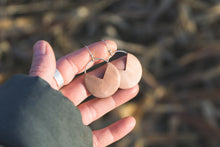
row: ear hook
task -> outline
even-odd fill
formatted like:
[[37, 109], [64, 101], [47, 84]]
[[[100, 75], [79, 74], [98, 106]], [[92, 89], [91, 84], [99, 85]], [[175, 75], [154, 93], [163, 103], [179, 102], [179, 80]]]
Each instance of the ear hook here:
[[88, 47], [89, 46], [85, 46], [89, 53], [91, 57], [91, 60], [94, 61], [94, 59], [95, 59], [93, 55]]
[[110, 49], [109, 48], [105, 40], [102, 40], [105, 44], [109, 53], [111, 57], [114, 55]]
[[[126, 54], [127, 54], [129, 53], [123, 50], [117, 50], [114, 52], [112, 53], [115, 54], [119, 52]], [[112, 56], [111, 55], [108, 59], [108, 61], [109, 61]]]
[[87, 68], [90, 62], [94, 62], [96, 60], [102, 60], [107, 63], [108, 63], [108, 61], [102, 58], [94, 58], [88, 62], [85, 68], [84, 72], [86, 75], [87, 71], [86, 73], [87, 69]]
[[108, 63], [108, 61], [102, 58], [94, 58], [94, 57], [90, 50], [88, 46], [85, 46], [87, 49], [91, 57], [91, 60], [86, 64], [84, 72], [86, 75], [86, 71], [88, 66], [90, 62], [94, 62], [96, 60], [102, 60], [107, 63]]

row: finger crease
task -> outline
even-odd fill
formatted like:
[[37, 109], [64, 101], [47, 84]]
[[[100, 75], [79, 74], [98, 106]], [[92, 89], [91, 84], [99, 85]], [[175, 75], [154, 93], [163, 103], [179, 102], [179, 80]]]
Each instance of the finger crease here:
[[96, 135], [94, 133], [93, 136], [93, 143], [94, 147], [98, 147], [99, 141]]
[[117, 105], [115, 98], [113, 96], [109, 99], [111, 99], [112, 105], [114, 108], [118, 106]]
[[91, 114], [91, 122], [97, 118], [98, 114], [96, 110], [93, 106], [88, 104], [87, 102], [86, 105], [89, 110]]
[[[73, 72], [76, 72], [72, 74], [75, 74], [79, 72], [79, 67], [70, 60], [68, 56], [67, 58], [64, 59], [68, 62], [67, 63], [71, 66]], [[76, 71], [73, 70], [76, 69]]]
[[105, 131], [109, 132], [109, 138], [111, 138], [111, 142], [114, 142], [115, 140], [115, 136], [114, 138], [113, 131], [109, 128]]

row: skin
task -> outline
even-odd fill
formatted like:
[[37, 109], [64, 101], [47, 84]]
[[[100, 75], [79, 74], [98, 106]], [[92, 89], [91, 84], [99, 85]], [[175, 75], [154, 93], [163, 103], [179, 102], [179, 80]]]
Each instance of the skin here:
[[[82, 116], [82, 120], [85, 125], [89, 125], [90, 124], [101, 117], [105, 114], [135, 97], [139, 90], [138, 84], [132, 88], [124, 90], [119, 89], [115, 94], [110, 97], [102, 99], [98, 98], [95, 98], [86, 102], [82, 103], [87, 97], [91, 95], [87, 90], [84, 84], [84, 75], [79, 76], [75, 78], [75, 74], [76, 75], [84, 71], [86, 64], [92, 59], [88, 51], [85, 47], [81, 49], [71, 53], [61, 58], [56, 62], [54, 53], [51, 47], [47, 41], [40, 41], [36, 42], [33, 48], [33, 59], [32, 64], [29, 75], [32, 76], [38, 76], [46, 81], [55, 89], [61, 91], [63, 95], [70, 99], [79, 109]], [[126, 117], [102, 129], [93, 131], [93, 147], [101, 147], [109, 145], [124, 137], [126, 135], [134, 128], [136, 122], [133, 117]], [[106, 59], [110, 56], [107, 48], [104, 42], [100, 41], [92, 44], [88, 46], [90, 50], [94, 57], [102, 58]], [[53, 77], [56, 67], [60, 72], [64, 80], [64, 84], [65, 86], [60, 89], [57, 86], [56, 82]], [[112, 52], [116, 50], [117, 46], [115, 42], [110, 40], [106, 40], [107, 45]], [[124, 66], [123, 64], [124, 58], [119, 58], [112, 63], [116, 66]], [[95, 70], [90, 73], [97, 74], [103, 70], [101, 66], [100, 68]], [[96, 64], [101, 61], [95, 61], [94, 64]], [[92, 64], [89, 65], [92, 66]]]

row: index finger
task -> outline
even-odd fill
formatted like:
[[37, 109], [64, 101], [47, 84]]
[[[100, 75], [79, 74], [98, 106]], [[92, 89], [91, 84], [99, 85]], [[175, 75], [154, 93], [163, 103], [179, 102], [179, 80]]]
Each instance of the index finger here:
[[[70, 82], [71, 82], [75, 75], [84, 71], [85, 67], [90, 60], [91, 60], [91, 56], [87, 48], [85, 47], [83, 48], [82, 48], [61, 58], [57, 61], [57, 68], [60, 72], [64, 80], [64, 85], [66, 85]], [[117, 46], [115, 42], [111, 40], [105, 40], [106, 44], [102, 41], [97, 42], [90, 45], [88, 45], [88, 47], [90, 51], [94, 58], [99, 58], [108, 59], [108, 58], [110, 55], [108, 50], [112, 50], [110, 51], [113, 52], [117, 50]], [[94, 61], [93, 65], [94, 64], [95, 64], [99, 61]], [[92, 66], [92, 64], [89, 65]], [[106, 45], [107, 43], [107, 47]]]

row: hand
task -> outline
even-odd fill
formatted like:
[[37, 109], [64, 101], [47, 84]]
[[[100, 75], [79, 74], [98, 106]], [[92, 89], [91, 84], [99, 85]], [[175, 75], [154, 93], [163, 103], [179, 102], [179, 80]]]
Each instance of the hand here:
[[[32, 65], [30, 71], [30, 76], [38, 76], [45, 80], [55, 89], [61, 91], [63, 95], [70, 99], [79, 109], [82, 116], [82, 120], [85, 125], [88, 125], [110, 111], [123, 104], [133, 98], [138, 93], [139, 89], [138, 85], [137, 85], [130, 89], [122, 90], [118, 90], [113, 96], [103, 99], [95, 98], [86, 102], [82, 103], [81, 102], [91, 95], [87, 90], [84, 84], [84, 75], [79, 76], [74, 79], [75, 75], [80, 73], [84, 71], [85, 66], [91, 59], [90, 55], [87, 49], [83, 48], [67, 55], [61, 58], [56, 62], [54, 53], [51, 47], [47, 42], [43, 41], [38, 41], [33, 48], [34, 52]], [[135, 124], [135, 119], [132, 117], [126, 117], [107, 127], [99, 130], [93, 131], [93, 147], [101, 147], [106, 146], [120, 139], [126, 135], [134, 128]], [[92, 54], [96, 57], [107, 59], [109, 57], [109, 53], [104, 43], [102, 42], [98, 42], [88, 46]], [[64, 81], [64, 88], [58, 89], [56, 82], [53, 77], [56, 68], [59, 70], [63, 77]], [[107, 40], [108, 47], [113, 51], [117, 50], [117, 46], [115, 42]], [[116, 66], [122, 66], [123, 58], [119, 58], [112, 63]], [[92, 72], [97, 73], [101, 71], [101, 67]], [[99, 63], [96, 60], [94, 64]]]

